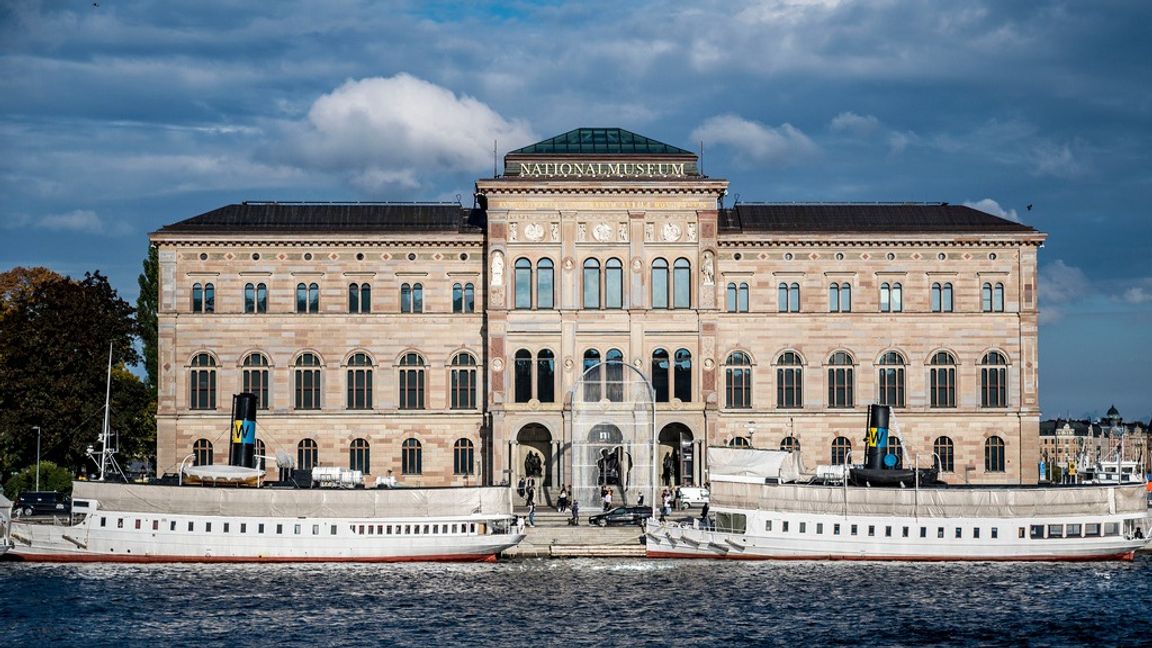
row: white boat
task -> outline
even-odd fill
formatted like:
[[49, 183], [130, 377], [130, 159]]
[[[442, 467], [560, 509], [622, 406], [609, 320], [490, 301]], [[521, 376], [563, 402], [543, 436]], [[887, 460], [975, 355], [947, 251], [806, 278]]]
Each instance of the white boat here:
[[495, 487], [347, 490], [142, 485], [75, 481], [72, 514], [66, 521], [13, 520], [8, 534], [13, 546], [6, 557], [30, 561], [71, 562], [300, 562], [491, 561], [524, 538], [515, 528], [509, 489]]
[[1144, 485], [1034, 487], [1022, 486], [882, 488], [805, 483], [797, 455], [782, 451], [723, 448], [709, 448], [713, 519], [696, 519], [689, 523], [673, 524], [650, 520], [645, 528], [648, 557], [671, 558], [957, 561], [1094, 560], [1132, 559], [1135, 551], [1145, 544], [1151, 524]]
[[10, 522], [10, 517], [13, 503], [9, 500], [0, 491], [0, 555], [6, 553], [10, 547], [10, 543], [8, 529]]

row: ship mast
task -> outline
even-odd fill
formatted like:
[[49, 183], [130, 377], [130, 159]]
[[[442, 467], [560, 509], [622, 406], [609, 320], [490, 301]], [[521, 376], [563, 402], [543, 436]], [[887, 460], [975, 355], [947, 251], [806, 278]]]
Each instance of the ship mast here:
[[109, 448], [110, 434], [110, 399], [112, 356], [113, 347], [110, 341], [108, 358], [106, 388], [106, 397], [101, 442], [102, 446], [99, 463], [99, 481], [105, 481], [106, 469], [110, 452]]

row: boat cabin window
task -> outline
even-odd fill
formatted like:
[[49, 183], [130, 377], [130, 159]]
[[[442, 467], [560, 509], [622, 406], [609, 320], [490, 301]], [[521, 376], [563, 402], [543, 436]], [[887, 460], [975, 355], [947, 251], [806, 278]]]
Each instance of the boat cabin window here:
[[1018, 530], [1018, 538], [1023, 539], [1025, 536], [1025, 528], [1023, 527], [1019, 527]]
[[998, 538], [998, 528], [994, 527], [992, 528], [991, 529], [991, 538], [996, 539]]
[[806, 522], [800, 522], [799, 527], [799, 532], [802, 533], [806, 533]]
[[979, 539], [980, 537], [980, 527], [979, 529], [978, 527], [973, 529], [973, 533], [972, 537], [975, 539]]
[[124, 522], [123, 518], [118, 518], [117, 524], [117, 528], [123, 528], [123, 524]]
[[1089, 523], [1084, 525], [1084, 537], [1100, 537], [1100, 525], [1096, 523]]
[[246, 533], [246, 523], [241, 523], [240, 526], [240, 533], [242, 534]]
[[224, 523], [223, 524], [223, 532], [225, 533], [229, 533], [230, 531], [230, 523], [226, 522]]
[[283, 525], [281, 524], [277, 524], [276, 527], [276, 534], [279, 534], [278, 535], [283, 533]]
[[263, 534], [265, 530], [264, 528], [264, 524], [259, 522], [257, 532], [259, 534]]
[[159, 526], [159, 524], [158, 520], [154, 520], [152, 524], [152, 529], [153, 531], [157, 531]]
[[855, 523], [850, 526], [850, 535], [854, 536], [858, 535], [858, 527]]
[[193, 532], [194, 530], [194, 522], [189, 521], [191, 522], [188, 522], [188, 532]]
[[767, 532], [771, 532], [773, 523], [772, 520], [767, 520], [765, 524], [765, 531]]
[[823, 523], [817, 523], [816, 528], [816, 533], [819, 534], [823, 534]]
[[841, 530], [840, 525], [841, 524], [835, 523], [833, 527], [833, 534], [836, 535], [840, 535]]
[[789, 521], [783, 521], [782, 524], [782, 532], [786, 532], [785, 533], [789, 531]]
[[476, 525], [473, 523], [469, 525], [469, 532], [471, 533], [475, 533], [476, 529]]
[[890, 526], [886, 526], [885, 529], [885, 537], [891, 537], [892, 535], [892, 527]]
[[927, 536], [927, 527], [920, 527], [920, 538], [926, 538]]
[[337, 533], [337, 526], [335, 525], [330, 525], [330, 535], [336, 535]]
[[[746, 515], [742, 513], [717, 512], [716, 517], [716, 527], [717, 531], [731, 533], [736, 533], [743, 534], [746, 530]], [[800, 523], [803, 532], [804, 523]]]
[[205, 531], [210, 533], [212, 530], [212, 523], [208, 521], [205, 525]]
[[958, 527], [956, 528], [955, 529], [955, 538], [957, 539], [961, 539], [962, 537], [962, 529]]
[[944, 538], [944, 534], [945, 530], [944, 527], [938, 527], [938, 532], [937, 537], [941, 539]]
[[294, 534], [298, 536], [301, 532], [301, 525], [299, 524], [295, 524], [294, 527]]
[[319, 525], [313, 525], [312, 531], [313, 535], [317, 535], [320, 533], [320, 529]]
[[1062, 538], [1064, 535], [1063, 530], [1063, 525], [1053, 524], [1048, 526], [1048, 538]]
[[1044, 537], [1044, 525], [1030, 525], [1030, 539], [1040, 539]]
[[105, 527], [106, 525], [106, 518], [102, 516], [100, 519], [100, 525], [101, 527]]
[[139, 530], [141, 527], [141, 521], [140, 519], [136, 519], [135, 522], [135, 529]]
[[429, 534], [429, 525], [424, 525], [424, 534]]
[[1106, 523], [1104, 526], [1104, 536], [1114, 536], [1119, 535], [1119, 523]]
[[873, 525], [869, 525], [868, 528], [868, 536], [870, 537], [875, 536], [875, 526]]
[[1081, 537], [1081, 530], [1082, 526], [1079, 524], [1069, 524], [1066, 528], [1066, 537]]
[[176, 527], [176, 523], [175, 521], [171, 521], [170, 524], [170, 531], [173, 532], [174, 532]]

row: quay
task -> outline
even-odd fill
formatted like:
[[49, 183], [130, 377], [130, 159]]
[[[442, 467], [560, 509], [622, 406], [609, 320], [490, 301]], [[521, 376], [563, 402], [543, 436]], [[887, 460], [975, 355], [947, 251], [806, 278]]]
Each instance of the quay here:
[[[582, 509], [578, 526], [570, 526], [571, 512], [561, 513], [552, 508], [537, 508], [535, 527], [526, 527], [526, 537], [524, 541], [500, 554], [504, 558], [641, 558], [645, 556], [645, 547], [641, 542], [644, 530], [634, 525], [626, 526], [600, 527], [587, 524], [588, 516], [597, 514], [599, 509], [593, 509], [585, 513]], [[515, 514], [522, 517], [527, 515], [527, 507], [516, 507]]]

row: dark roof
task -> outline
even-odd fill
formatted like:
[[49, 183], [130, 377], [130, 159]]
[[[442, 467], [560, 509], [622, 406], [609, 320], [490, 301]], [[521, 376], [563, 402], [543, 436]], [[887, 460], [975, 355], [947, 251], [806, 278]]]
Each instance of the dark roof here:
[[510, 152], [508, 155], [537, 154], [618, 154], [695, 156], [691, 152], [637, 134], [620, 128], [578, 128], [565, 133]]
[[421, 232], [430, 231], [479, 232], [483, 225], [482, 214], [453, 203], [400, 204], [396, 203], [317, 203], [246, 202], [226, 206], [161, 228], [160, 233], [210, 233], [238, 231], [268, 233], [291, 232]]
[[719, 217], [720, 230], [733, 232], [750, 231], [807, 232], [885, 232], [1012, 233], [1035, 232], [1034, 228], [965, 206], [942, 203], [926, 204], [871, 203], [831, 204], [772, 204], [740, 203], [731, 208], [721, 210]]

